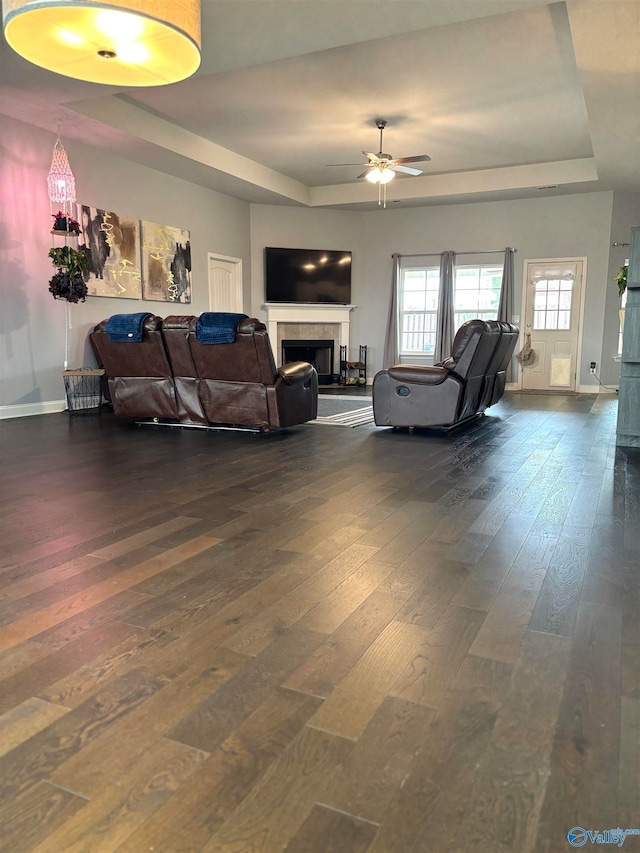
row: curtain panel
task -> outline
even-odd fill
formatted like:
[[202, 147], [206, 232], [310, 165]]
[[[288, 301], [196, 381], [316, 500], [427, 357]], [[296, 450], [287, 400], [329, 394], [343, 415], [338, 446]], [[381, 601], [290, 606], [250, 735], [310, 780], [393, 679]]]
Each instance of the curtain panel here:
[[514, 285], [514, 257], [515, 249], [508, 247], [505, 250], [502, 284], [498, 309], [497, 320], [505, 322], [512, 322], [513, 313]]
[[436, 327], [436, 338], [434, 356], [434, 363], [439, 363], [451, 355], [452, 344], [455, 333], [455, 327], [453, 289], [455, 278], [455, 261], [456, 253], [452, 251], [446, 251], [441, 254], [438, 308]]
[[[513, 313], [514, 291], [514, 261], [515, 249], [506, 246], [505, 253], [501, 290], [497, 316], [498, 321], [508, 322], [512, 322]], [[509, 364], [506, 371], [506, 382], [512, 381], [513, 375], [513, 359]]]
[[383, 368], [389, 368], [399, 363], [398, 318], [398, 293], [400, 277], [400, 254], [392, 254], [392, 259], [393, 265], [389, 309], [383, 355]]

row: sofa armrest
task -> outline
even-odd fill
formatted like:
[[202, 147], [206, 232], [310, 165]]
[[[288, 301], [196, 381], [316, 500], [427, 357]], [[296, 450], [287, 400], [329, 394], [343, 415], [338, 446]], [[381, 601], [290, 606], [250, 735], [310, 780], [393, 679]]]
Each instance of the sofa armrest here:
[[237, 331], [240, 334], [252, 334], [258, 331], [266, 331], [266, 325], [256, 318], [245, 317], [238, 322]]
[[315, 369], [312, 365], [306, 362], [290, 362], [278, 368], [278, 375], [286, 384], [291, 385], [300, 384], [308, 382], [312, 379]]
[[451, 375], [449, 371], [442, 367], [433, 366], [401, 365], [397, 365], [388, 369], [388, 373], [391, 378], [399, 382], [427, 385], [439, 385]]
[[441, 361], [434, 364], [433, 366], [438, 367], [444, 367], [452, 369], [455, 367], [455, 359], [450, 356], [449, 357]]

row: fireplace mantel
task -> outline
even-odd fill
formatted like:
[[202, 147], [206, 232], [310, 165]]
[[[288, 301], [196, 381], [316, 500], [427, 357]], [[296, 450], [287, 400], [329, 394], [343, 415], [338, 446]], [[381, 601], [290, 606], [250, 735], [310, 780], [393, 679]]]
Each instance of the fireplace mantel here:
[[[278, 323], [328, 323], [339, 324], [340, 329], [339, 346], [346, 345], [348, 352], [349, 342], [350, 312], [357, 306], [353, 305], [329, 304], [281, 303], [265, 303], [262, 307], [266, 314], [266, 324], [273, 349], [277, 340]], [[274, 353], [279, 364], [278, 354]]]

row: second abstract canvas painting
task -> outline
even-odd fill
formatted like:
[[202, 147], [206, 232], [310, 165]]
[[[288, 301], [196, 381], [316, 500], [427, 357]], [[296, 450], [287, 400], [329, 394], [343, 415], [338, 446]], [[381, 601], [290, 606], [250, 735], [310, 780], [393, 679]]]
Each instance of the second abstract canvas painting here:
[[191, 260], [189, 231], [142, 220], [142, 295], [144, 299], [168, 302], [191, 303]]

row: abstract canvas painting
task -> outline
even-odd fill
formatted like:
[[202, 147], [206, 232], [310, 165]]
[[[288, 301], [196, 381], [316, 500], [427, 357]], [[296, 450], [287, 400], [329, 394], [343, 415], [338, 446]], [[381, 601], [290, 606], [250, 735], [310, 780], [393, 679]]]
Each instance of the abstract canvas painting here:
[[78, 250], [86, 254], [89, 262], [88, 273], [84, 275], [87, 281], [88, 295], [96, 296], [140, 299], [142, 294], [140, 221], [131, 217], [78, 204], [77, 209], [77, 218], [82, 230], [78, 240]]
[[179, 228], [146, 221], [142, 221], [142, 270], [143, 280], [142, 293], [143, 299], [177, 303], [191, 303], [191, 265], [190, 232]]

